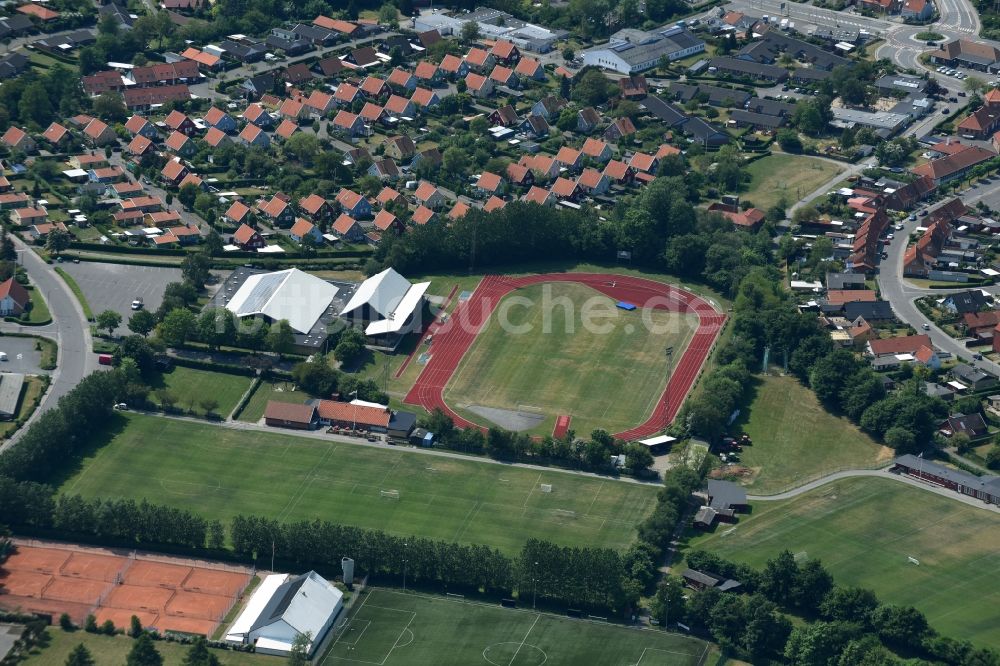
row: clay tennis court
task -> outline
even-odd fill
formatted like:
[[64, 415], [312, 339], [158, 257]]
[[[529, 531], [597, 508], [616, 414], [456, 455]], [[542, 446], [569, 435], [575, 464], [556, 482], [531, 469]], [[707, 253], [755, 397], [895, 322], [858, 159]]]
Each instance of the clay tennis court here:
[[451, 417], [458, 427], [483, 427], [460, 416], [444, 401], [444, 390], [477, 336], [503, 298], [518, 288], [548, 282], [577, 282], [617, 300], [645, 307], [698, 315], [699, 325], [680, 358], [673, 367], [663, 392], [644, 422], [626, 431], [615, 433], [615, 437], [628, 441], [650, 436], [663, 430], [671, 423], [698, 377], [726, 321], [726, 316], [701, 297], [672, 285], [633, 276], [586, 273], [554, 273], [519, 277], [486, 276], [467, 301], [459, 305], [446, 323], [434, 322], [427, 331], [433, 335], [433, 353], [413, 386], [404, 399], [404, 403], [423, 406], [429, 413], [438, 407]]
[[17, 550], [0, 568], [0, 607], [51, 614], [56, 621], [63, 612], [68, 613], [77, 624], [82, 624], [88, 614], [94, 614], [99, 624], [109, 619], [118, 627], [126, 627], [135, 614], [145, 626], [161, 630], [211, 635], [225, 616], [240, 598], [251, 577], [250, 572], [233, 567], [219, 569], [139, 555], [112, 552], [108, 550], [75, 548], [64, 544], [46, 546], [18, 544]]

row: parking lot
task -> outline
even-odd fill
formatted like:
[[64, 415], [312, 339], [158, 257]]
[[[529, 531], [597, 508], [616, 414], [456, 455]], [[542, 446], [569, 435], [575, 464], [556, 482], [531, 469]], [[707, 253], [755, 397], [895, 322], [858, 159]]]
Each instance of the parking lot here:
[[181, 281], [182, 277], [180, 269], [172, 268], [82, 262], [78, 264], [65, 263], [60, 266], [76, 280], [84, 294], [95, 316], [101, 312], [109, 309], [120, 313], [123, 317], [123, 322], [116, 332], [120, 334], [128, 334], [126, 325], [131, 312], [131, 302], [137, 297], [142, 298], [146, 309], [155, 311], [162, 302], [165, 287], [169, 282]]
[[43, 372], [39, 367], [40, 359], [40, 352], [35, 349], [35, 340], [31, 338], [24, 338], [8, 336], [1, 336], [0, 341], [0, 351], [7, 354], [7, 361], [0, 361], [0, 371], [28, 374], [39, 374]]

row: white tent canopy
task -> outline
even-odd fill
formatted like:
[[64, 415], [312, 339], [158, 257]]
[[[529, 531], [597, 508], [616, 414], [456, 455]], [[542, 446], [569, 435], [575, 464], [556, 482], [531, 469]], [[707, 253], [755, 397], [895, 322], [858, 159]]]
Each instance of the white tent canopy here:
[[292, 329], [301, 334], [309, 333], [324, 312], [331, 304], [338, 291], [337, 287], [317, 277], [293, 268], [282, 271], [253, 275], [246, 280], [227, 303], [226, 308], [239, 317], [262, 315], [273, 321], [284, 319], [288, 321]]
[[366, 305], [382, 319], [370, 322], [365, 333], [370, 336], [399, 332], [412, 314], [417, 308], [431, 282], [427, 282], [414, 285], [392, 268], [388, 268], [369, 278], [361, 284], [351, 299], [341, 312], [341, 316], [348, 316]]

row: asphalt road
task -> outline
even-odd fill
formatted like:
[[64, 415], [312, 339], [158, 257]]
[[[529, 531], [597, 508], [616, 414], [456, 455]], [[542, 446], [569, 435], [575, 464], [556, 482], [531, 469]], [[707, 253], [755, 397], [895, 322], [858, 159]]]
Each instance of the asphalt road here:
[[[19, 252], [19, 257], [37, 291], [45, 298], [54, 321], [52, 325], [39, 332], [56, 340], [58, 344], [58, 365], [52, 376], [50, 387], [35, 412], [29, 420], [29, 424], [39, 415], [54, 406], [60, 398], [71, 390], [88, 374], [98, 368], [97, 357], [93, 354], [90, 329], [79, 304], [69, 288], [58, 274], [22, 241], [16, 235], [10, 234]], [[0, 453], [20, 436], [25, 430], [24, 426], [0, 447]]]

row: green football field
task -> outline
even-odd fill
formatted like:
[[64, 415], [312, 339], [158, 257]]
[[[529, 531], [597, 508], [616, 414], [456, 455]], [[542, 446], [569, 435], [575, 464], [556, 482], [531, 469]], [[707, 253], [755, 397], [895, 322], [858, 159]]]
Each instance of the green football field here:
[[[79, 470], [63, 483], [61, 491], [92, 497], [128, 497], [166, 504], [225, 521], [238, 514], [261, 515], [287, 521], [317, 518], [399, 534], [494, 546], [508, 553], [517, 552], [529, 536], [564, 544], [625, 549], [634, 539], [636, 526], [654, 507], [657, 487], [546, 470], [542, 471], [480, 460], [438, 456], [392, 447], [373, 447], [318, 438], [287, 435], [275, 430], [243, 430], [151, 416], [118, 414], [117, 433], [83, 462]], [[398, 491], [398, 500], [383, 496], [388, 491]], [[541, 484], [552, 484], [551, 492], [542, 492]]]
[[709, 535], [694, 537], [689, 547], [710, 550], [721, 556], [759, 566], [785, 548], [800, 557], [820, 558], [838, 584], [863, 586], [874, 590], [883, 602], [914, 606], [924, 612], [932, 626], [946, 636], [1000, 648], [1000, 584], [1000, 515], [891, 480], [861, 477], [832, 483], [793, 499], [774, 502], [752, 502], [752, 515], [742, 516], [735, 528], [723, 524]]
[[576, 666], [584, 663], [605, 666], [693, 666], [715, 662], [718, 656], [704, 641], [656, 630], [641, 630], [595, 622], [576, 620], [524, 610], [378, 589], [364, 594], [319, 666], [346, 666], [350, 664], [374, 664], [382, 666], [466, 666], [480, 664], [502, 666]]
[[[536, 431], [550, 433], [556, 416], [571, 415], [571, 427], [580, 435], [586, 436], [597, 427], [615, 433], [643, 423], [662, 393], [669, 374], [665, 348], [673, 347], [673, 360], [679, 360], [698, 323], [697, 317], [662, 311], [618, 310], [613, 300], [581, 284], [548, 283], [520, 289], [504, 298], [461, 362], [446, 391], [447, 402], [473, 421], [490, 424], [467, 409], [468, 405], [528, 412], [539, 412], [547, 417]], [[598, 312], [610, 313], [606, 319], [592, 315]]]

